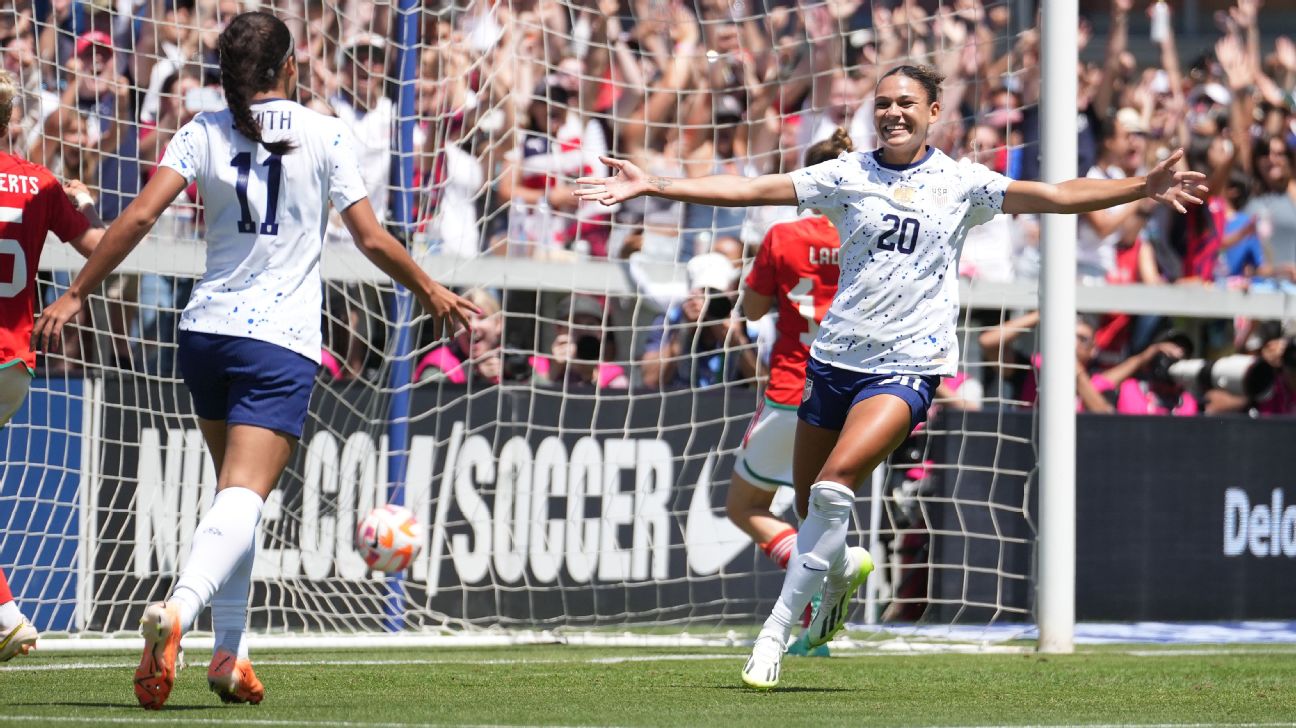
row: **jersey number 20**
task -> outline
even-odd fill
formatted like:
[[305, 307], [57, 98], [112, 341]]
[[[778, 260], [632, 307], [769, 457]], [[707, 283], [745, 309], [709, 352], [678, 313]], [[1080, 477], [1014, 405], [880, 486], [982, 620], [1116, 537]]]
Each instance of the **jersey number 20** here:
[[[265, 220], [260, 224], [259, 234], [271, 236], [277, 235], [278, 227], [276, 218], [278, 197], [282, 173], [282, 164], [280, 155], [270, 154], [264, 165], [268, 171], [266, 186], [267, 197], [265, 207]], [[230, 164], [238, 169], [236, 191], [242, 215], [238, 223], [239, 233], [258, 233], [258, 227], [252, 216], [248, 196], [248, 182], [253, 160], [251, 153], [244, 152], [235, 156]]]
[[[888, 214], [883, 217], [884, 222], [890, 223], [891, 228], [881, 233], [877, 241], [877, 249], [887, 251], [893, 251], [905, 254], [911, 254], [915, 251], [920, 229], [918, 220], [911, 218], [901, 218], [893, 214]], [[894, 242], [890, 239], [898, 233], [898, 238]]]

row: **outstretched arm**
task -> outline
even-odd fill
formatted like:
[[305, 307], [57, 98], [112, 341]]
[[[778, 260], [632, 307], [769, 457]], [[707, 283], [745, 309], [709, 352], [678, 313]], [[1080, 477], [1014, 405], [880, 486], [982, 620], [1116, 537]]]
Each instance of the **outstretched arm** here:
[[62, 327], [79, 313], [85, 300], [122, 262], [152, 228], [158, 217], [188, 184], [180, 174], [169, 168], [163, 167], [153, 176], [137, 197], [103, 235], [88, 258], [85, 265], [62, 296], [42, 312], [33, 329], [32, 340], [33, 347], [45, 351], [62, 340]]
[[756, 177], [745, 177], [737, 175], [713, 175], [688, 179], [667, 177], [649, 176], [631, 162], [605, 157], [599, 158], [616, 172], [614, 176], [601, 178], [583, 177], [576, 180], [576, 184], [582, 187], [575, 193], [577, 197], [610, 205], [644, 195], [693, 204], [730, 207], [766, 205], [797, 205], [798, 201], [791, 178], [784, 174], [769, 174]]
[[1187, 204], [1201, 204], [1208, 191], [1204, 184], [1205, 174], [1191, 171], [1175, 171], [1175, 166], [1184, 156], [1181, 148], [1161, 162], [1145, 176], [1117, 180], [1081, 178], [1057, 184], [1023, 181], [1014, 181], [1007, 187], [1002, 212], [1010, 214], [1037, 213], [1053, 213], [1072, 214], [1090, 212], [1140, 200], [1146, 197], [1185, 213]]
[[378, 221], [368, 198], [363, 198], [340, 212], [341, 216], [357, 247], [372, 263], [395, 281], [410, 290], [425, 310], [450, 329], [469, 327], [472, 314], [480, 313], [476, 306], [433, 280], [412, 258], [406, 250]]

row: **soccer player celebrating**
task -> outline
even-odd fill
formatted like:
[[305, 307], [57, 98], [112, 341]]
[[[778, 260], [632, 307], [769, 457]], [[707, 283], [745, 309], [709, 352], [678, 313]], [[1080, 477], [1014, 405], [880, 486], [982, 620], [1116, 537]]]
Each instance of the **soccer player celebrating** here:
[[[742, 293], [744, 315], [755, 322], [777, 305], [777, 335], [770, 356], [770, 382], [737, 455], [725, 506], [729, 519], [751, 537], [768, 557], [785, 570], [796, 545], [796, 529], [770, 512], [777, 487], [793, 485], [793, 445], [797, 419], [795, 411], [802, 398], [809, 349], [838, 286], [840, 237], [828, 218], [817, 212], [812, 215], [774, 224], [765, 236]], [[813, 145], [805, 152], [806, 167], [834, 159], [854, 148], [847, 132], [839, 127], [831, 138]], [[806, 630], [787, 650], [794, 655], [811, 653], [808, 643], [810, 633]], [[827, 646], [822, 644], [813, 654], [827, 655]]]
[[[37, 360], [30, 344], [36, 295], [35, 277], [48, 232], [52, 232], [83, 255], [90, 256], [104, 231], [84, 185], [74, 181], [62, 187], [48, 169], [6, 153], [0, 153], [0, 260], [7, 258], [12, 264], [0, 268], [0, 428], [4, 427], [25, 401]], [[24, 616], [15, 602], [4, 573], [0, 568], [0, 663], [30, 651], [39, 637], [38, 631]], [[0, 137], [8, 127], [18, 86], [12, 75], [0, 70]], [[69, 196], [76, 197], [89, 216], [89, 220], [69, 201]]]
[[464, 326], [474, 306], [431, 280], [379, 223], [370, 204], [345, 125], [290, 101], [299, 76], [288, 26], [269, 13], [253, 12], [237, 15], [219, 35], [221, 79], [229, 109], [199, 114], [175, 134], [155, 175], [109, 230], [67, 292], [40, 316], [35, 333], [36, 342], [48, 348], [85, 299], [141, 240], [171, 201], [195, 179], [206, 208], [207, 267], [181, 316], [177, 358], [218, 476], [216, 497], [193, 536], [191, 553], [168, 601], [147, 606], [141, 621], [146, 644], [135, 677], [135, 692], [142, 707], [159, 710], [172, 692], [181, 637], [208, 603], [212, 604], [216, 647], [208, 673], [209, 686], [226, 702], [261, 702], [265, 690], [253, 672], [243, 637], [261, 508], [286, 466], [303, 429], [321, 351], [322, 284], [319, 265], [330, 200], [341, 215], [360, 250], [380, 269], [411, 290], [429, 313]]
[[793, 620], [821, 588], [823, 601], [810, 627], [812, 645], [827, 642], [845, 623], [848, 602], [871, 569], [866, 550], [845, 546], [855, 487], [896, 448], [925, 416], [939, 377], [955, 374], [959, 356], [956, 328], [958, 309], [957, 257], [968, 230], [1000, 213], [1083, 213], [1148, 198], [1183, 212], [1186, 204], [1199, 204], [1206, 191], [1201, 173], [1175, 170], [1184, 154], [1179, 149], [1144, 176], [1117, 180], [1079, 179], [1057, 184], [1011, 180], [971, 161], [956, 162], [927, 144], [928, 129], [940, 115], [939, 86], [943, 77], [928, 67], [904, 65], [885, 73], [875, 89], [873, 117], [880, 149], [858, 152], [794, 172], [750, 177], [720, 175], [688, 179], [649, 177], [628, 161], [608, 160], [617, 173], [611, 178], [581, 178], [579, 196], [611, 205], [644, 194], [683, 202], [715, 206], [794, 205], [823, 212], [842, 235], [840, 287], [812, 345], [795, 439], [793, 468], [798, 512], [805, 515], [781, 594], [758, 636], [741, 676], [748, 686], [765, 689], [778, 685], [782, 658]]

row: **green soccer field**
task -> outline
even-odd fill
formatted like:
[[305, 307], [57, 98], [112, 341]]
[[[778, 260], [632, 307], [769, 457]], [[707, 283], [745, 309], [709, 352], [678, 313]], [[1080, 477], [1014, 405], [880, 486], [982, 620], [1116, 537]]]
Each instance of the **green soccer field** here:
[[134, 660], [126, 654], [36, 656], [0, 667], [0, 725], [163, 724], [301, 726], [524, 725], [581, 726], [804, 726], [1177, 725], [1296, 726], [1296, 648], [1161, 649], [1106, 647], [1063, 657], [1022, 654], [844, 654], [827, 659], [788, 657], [780, 690], [761, 694], [742, 687], [738, 675], [746, 654], [742, 649], [609, 649], [563, 646], [482, 649], [355, 651], [277, 651], [253, 656], [268, 693], [261, 706], [224, 706], [206, 689], [204, 655], [191, 655], [197, 662], [181, 672], [167, 709], [155, 714], [138, 709], [130, 686]]

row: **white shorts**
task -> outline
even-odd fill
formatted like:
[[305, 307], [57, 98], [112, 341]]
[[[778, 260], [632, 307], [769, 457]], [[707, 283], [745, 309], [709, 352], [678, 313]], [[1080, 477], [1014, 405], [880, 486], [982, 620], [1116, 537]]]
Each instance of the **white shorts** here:
[[32, 377], [23, 364], [15, 363], [9, 366], [0, 368], [0, 427], [4, 426], [21, 407], [25, 401], [30, 385]]
[[777, 404], [763, 399], [755, 414], [736, 457], [735, 469], [738, 474], [754, 486], [765, 491], [775, 491], [781, 486], [792, 487], [792, 462], [795, 434], [798, 419], [796, 407]]

